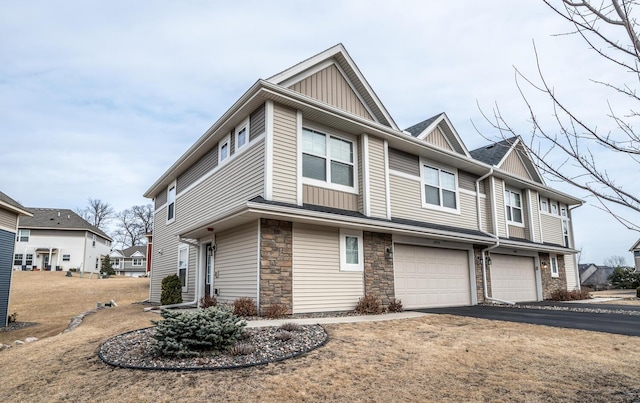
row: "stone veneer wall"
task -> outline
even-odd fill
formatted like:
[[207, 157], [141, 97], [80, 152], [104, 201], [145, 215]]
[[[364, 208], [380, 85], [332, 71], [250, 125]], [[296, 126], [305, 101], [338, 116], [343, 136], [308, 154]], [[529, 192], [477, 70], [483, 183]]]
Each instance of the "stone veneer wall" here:
[[260, 304], [258, 308], [260, 313], [272, 305], [281, 304], [288, 307], [288, 313], [292, 313], [292, 223], [287, 221], [274, 220], [262, 218], [260, 224]]
[[363, 234], [364, 272], [365, 294], [379, 296], [381, 303], [385, 308], [395, 298], [394, 281], [394, 273], [393, 258], [387, 258], [386, 253], [386, 247], [392, 247], [392, 235], [365, 231]]
[[566, 291], [567, 287], [565, 264], [563, 255], [557, 255], [559, 277], [552, 277], [551, 272], [550, 257], [548, 253], [539, 253], [539, 258], [542, 265], [543, 261], [547, 263], [547, 268], [545, 269], [541, 267], [541, 274], [543, 297], [544, 300], [550, 299], [553, 291], [561, 289]]
[[[485, 247], [474, 247], [474, 260], [476, 280], [476, 287], [477, 299], [478, 303], [489, 302], [484, 300], [484, 294], [482, 270], [482, 264], [480, 260], [481, 252]], [[491, 291], [490, 269], [490, 265], [486, 265], [487, 283], [488, 294], [490, 298], [492, 296]]]

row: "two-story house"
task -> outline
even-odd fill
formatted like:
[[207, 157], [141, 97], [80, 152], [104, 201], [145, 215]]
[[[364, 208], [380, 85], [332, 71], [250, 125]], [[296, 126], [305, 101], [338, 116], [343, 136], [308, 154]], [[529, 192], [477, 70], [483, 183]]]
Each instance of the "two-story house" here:
[[633, 257], [634, 267], [636, 271], [640, 272], [640, 239], [628, 250], [633, 253]]
[[141, 246], [134, 246], [126, 248], [122, 250], [115, 249], [109, 254], [112, 266], [117, 275], [124, 275], [130, 277], [137, 277], [146, 275], [147, 271], [147, 267], [146, 263], [147, 257], [147, 245]]
[[18, 218], [21, 216], [31, 216], [31, 213], [23, 206], [2, 192], [0, 192], [0, 327], [5, 327], [8, 323], [8, 314], [10, 291], [12, 276], [12, 265], [15, 239], [18, 228]]
[[98, 228], [90, 224], [76, 213], [69, 209], [39, 208], [28, 208], [34, 215], [30, 217], [20, 217], [18, 229], [15, 239], [15, 249], [13, 265], [14, 270], [59, 270], [66, 271], [73, 269], [84, 272], [98, 272], [102, 257], [110, 253], [112, 240], [108, 235]]
[[337, 45], [253, 86], [230, 107], [145, 193], [155, 204], [153, 258], [149, 301], [159, 303], [162, 278], [175, 273], [181, 278], [184, 303], [195, 305], [202, 295], [216, 295], [219, 300], [231, 301], [239, 297], [252, 297], [261, 311], [272, 304], [285, 304], [293, 313], [352, 310], [361, 296], [373, 293], [386, 305], [395, 297], [407, 308], [465, 305], [488, 301], [535, 301], [548, 297], [553, 290], [578, 287], [570, 209], [581, 204], [581, 200], [547, 187], [518, 137], [469, 152], [444, 112], [405, 130], [399, 129], [343, 46]]

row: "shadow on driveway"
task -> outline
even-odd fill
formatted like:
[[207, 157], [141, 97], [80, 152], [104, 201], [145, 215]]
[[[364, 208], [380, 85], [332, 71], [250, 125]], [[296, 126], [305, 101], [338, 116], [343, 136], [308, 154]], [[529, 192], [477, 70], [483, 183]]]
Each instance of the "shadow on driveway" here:
[[[438, 314], [447, 314], [494, 320], [498, 320], [584, 330], [631, 336], [640, 336], [640, 315], [611, 313], [578, 312], [566, 310], [562, 310], [527, 308], [519, 308], [499, 306], [479, 306], [440, 308], [414, 309], [420, 312]], [[623, 305], [578, 306], [571, 304], [555, 304], [564, 307], [568, 305], [572, 308], [591, 309], [602, 309], [625, 310]], [[638, 307], [628, 307], [626, 310], [637, 311]]]

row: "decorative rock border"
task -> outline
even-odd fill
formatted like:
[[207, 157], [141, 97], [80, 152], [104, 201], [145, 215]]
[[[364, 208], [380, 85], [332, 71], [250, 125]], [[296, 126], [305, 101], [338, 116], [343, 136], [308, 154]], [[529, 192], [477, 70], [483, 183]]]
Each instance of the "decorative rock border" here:
[[99, 307], [82, 313], [73, 317], [72, 318], [69, 325], [67, 327], [63, 332], [64, 333], [68, 332], [78, 327], [82, 322], [85, 317], [95, 313], [103, 309], [106, 309], [103, 307]]

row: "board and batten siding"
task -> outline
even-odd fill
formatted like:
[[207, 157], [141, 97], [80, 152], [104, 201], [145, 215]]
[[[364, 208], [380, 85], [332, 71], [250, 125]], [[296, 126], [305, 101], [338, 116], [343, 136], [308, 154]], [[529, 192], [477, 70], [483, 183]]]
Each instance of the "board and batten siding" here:
[[564, 243], [562, 227], [562, 221], [560, 216], [541, 213], [542, 232], [544, 241], [546, 243], [550, 243], [559, 245], [563, 245]]
[[300, 81], [288, 88], [316, 99], [320, 101], [344, 110], [367, 119], [373, 120], [369, 113], [349, 84], [335, 65], [332, 65]]
[[[8, 321], [8, 310], [10, 289], [12, 272], [13, 257], [16, 233], [0, 229], [0, 327], [6, 326]], [[13, 226], [15, 227], [15, 216]]]
[[273, 133], [273, 185], [272, 196], [274, 201], [278, 201], [296, 204], [297, 202], [297, 133], [297, 114], [295, 110], [284, 107], [275, 103], [274, 108]]
[[497, 221], [497, 235], [500, 237], [507, 237], [506, 230], [506, 224], [505, 195], [504, 182], [498, 178], [494, 180], [495, 185], [494, 189], [495, 205], [495, 210]]
[[249, 297], [256, 300], [258, 291], [257, 282], [257, 275], [258, 265], [257, 261], [258, 239], [258, 220], [217, 234], [215, 239], [216, 249], [214, 260], [214, 270], [219, 276], [213, 279], [214, 288], [218, 289], [218, 301], [231, 302], [240, 297]]
[[389, 160], [389, 169], [394, 170], [405, 173], [415, 176], [420, 176], [420, 168], [419, 157], [403, 151], [392, 148], [388, 148]]
[[368, 140], [369, 150], [369, 187], [370, 213], [372, 217], [387, 218], [386, 190], [384, 144], [382, 140], [369, 136]]
[[358, 195], [351, 193], [320, 187], [303, 184], [303, 203], [340, 209], [354, 211], [358, 211]]
[[0, 229], [5, 229], [12, 232], [15, 232], [17, 228], [17, 223], [18, 215], [12, 212], [0, 208]]
[[525, 167], [518, 155], [518, 151], [514, 149], [509, 154], [505, 160], [502, 164], [500, 168], [515, 175], [532, 180], [531, 176]]
[[460, 214], [446, 212], [422, 207], [422, 185], [419, 177], [412, 179], [396, 175], [390, 171], [391, 217], [409, 219], [413, 220], [469, 229], [477, 230], [477, 218], [476, 199], [474, 195], [459, 192]]
[[293, 314], [298, 313], [332, 311], [346, 311], [355, 309], [358, 299], [364, 295], [363, 271], [340, 271], [340, 265], [339, 228], [300, 225], [294, 222], [293, 227]]
[[451, 151], [454, 151], [442, 132], [438, 126], [433, 131], [426, 136], [425, 141], [436, 146], [437, 147]]

